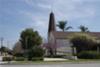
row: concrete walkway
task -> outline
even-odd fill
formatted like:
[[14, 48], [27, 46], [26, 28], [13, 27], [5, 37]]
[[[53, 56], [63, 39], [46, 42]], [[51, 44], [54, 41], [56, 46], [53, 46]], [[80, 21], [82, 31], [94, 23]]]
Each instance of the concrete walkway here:
[[44, 61], [65, 61], [69, 59], [57, 58], [44, 58]]
[[9, 62], [6, 62], [0, 61], [0, 64], [5, 64]]

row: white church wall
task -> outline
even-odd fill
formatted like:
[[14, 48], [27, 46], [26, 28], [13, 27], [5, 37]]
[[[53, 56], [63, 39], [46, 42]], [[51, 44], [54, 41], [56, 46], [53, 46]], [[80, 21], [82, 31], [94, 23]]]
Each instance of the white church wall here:
[[60, 53], [67, 53], [71, 54], [72, 52], [71, 44], [69, 40], [70, 39], [56, 39], [57, 48], [57, 52]]

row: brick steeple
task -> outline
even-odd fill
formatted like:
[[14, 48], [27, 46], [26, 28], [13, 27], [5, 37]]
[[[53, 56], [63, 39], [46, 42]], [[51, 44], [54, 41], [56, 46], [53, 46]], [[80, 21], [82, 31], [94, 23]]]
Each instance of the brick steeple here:
[[54, 14], [52, 11], [50, 14], [49, 20], [49, 24], [48, 33], [55, 31], [56, 31], [55, 23], [55, 19]]

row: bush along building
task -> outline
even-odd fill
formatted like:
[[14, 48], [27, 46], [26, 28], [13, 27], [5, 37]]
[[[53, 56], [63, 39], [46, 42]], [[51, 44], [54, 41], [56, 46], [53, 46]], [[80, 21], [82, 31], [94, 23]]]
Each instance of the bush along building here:
[[[44, 46], [46, 49], [46, 55], [53, 55], [51, 56], [60, 55], [66, 55], [71, 56], [74, 54], [72, 53], [77, 53], [77, 49], [75, 48], [73, 48], [73, 44], [70, 40], [70, 37], [77, 33], [79, 34], [83, 34], [80, 32], [66, 31], [67, 32], [62, 31], [58, 31], [56, 30], [55, 17], [53, 12], [51, 12], [50, 15], [49, 19], [48, 34], [48, 43]], [[85, 34], [88, 34], [90, 36], [96, 37], [96, 41], [97, 39], [99, 43], [100, 36], [100, 32], [85, 32]], [[98, 49], [100, 52], [99, 48], [100, 48], [100, 44]]]

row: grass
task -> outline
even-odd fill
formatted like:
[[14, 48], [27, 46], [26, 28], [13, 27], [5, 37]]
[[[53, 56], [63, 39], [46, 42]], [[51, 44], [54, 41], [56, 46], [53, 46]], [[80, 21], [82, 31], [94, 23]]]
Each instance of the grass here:
[[100, 63], [100, 58], [99, 60], [95, 59], [79, 59], [77, 60], [72, 60], [60, 61], [18, 61], [10, 63], [12, 64], [58, 64], [61, 63], [59, 64], [68, 63], [73, 63], [71, 64], [78, 63]]

